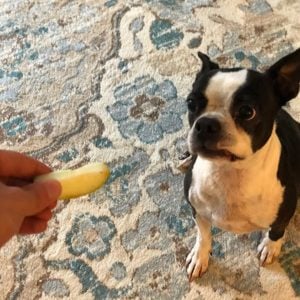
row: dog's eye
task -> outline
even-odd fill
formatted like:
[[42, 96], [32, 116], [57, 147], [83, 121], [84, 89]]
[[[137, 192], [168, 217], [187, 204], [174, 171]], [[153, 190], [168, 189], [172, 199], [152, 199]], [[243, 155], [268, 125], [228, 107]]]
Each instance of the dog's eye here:
[[188, 99], [187, 102], [187, 106], [189, 111], [191, 112], [195, 112], [197, 108], [195, 103], [192, 99]]
[[186, 101], [188, 109], [191, 113], [195, 113], [200, 111], [204, 109], [207, 104], [207, 101], [205, 97], [201, 95], [197, 95], [197, 96], [188, 97], [187, 101]]
[[252, 106], [248, 105], [244, 105], [239, 108], [238, 115], [239, 118], [245, 120], [251, 120], [255, 117], [256, 113], [255, 109]]

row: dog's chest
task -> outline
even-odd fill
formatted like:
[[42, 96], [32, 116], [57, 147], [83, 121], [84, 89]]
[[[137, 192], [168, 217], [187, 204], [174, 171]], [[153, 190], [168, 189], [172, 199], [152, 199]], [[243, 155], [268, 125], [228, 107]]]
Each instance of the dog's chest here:
[[283, 189], [276, 175], [276, 166], [260, 170], [251, 170], [227, 168], [223, 166], [215, 166], [208, 161], [198, 158], [195, 164], [193, 174], [193, 182], [190, 191], [190, 201], [198, 213], [210, 218], [214, 225], [223, 229], [238, 233], [242, 233], [269, 227], [275, 219], [283, 196]]

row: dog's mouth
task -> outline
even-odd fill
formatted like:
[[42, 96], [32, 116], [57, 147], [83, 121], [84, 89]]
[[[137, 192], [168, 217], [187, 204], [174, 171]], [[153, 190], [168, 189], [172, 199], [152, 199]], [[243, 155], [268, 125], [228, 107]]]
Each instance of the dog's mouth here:
[[202, 153], [200, 154], [208, 158], [222, 158], [227, 160], [231, 162], [235, 162], [236, 161], [244, 159], [234, 154], [227, 150], [223, 149], [211, 149], [204, 147], [203, 147], [200, 152]]
[[220, 154], [220, 156], [222, 156], [226, 158], [230, 161], [233, 162], [238, 160], [242, 160], [242, 158], [237, 156], [237, 155], [234, 154], [227, 150], [219, 150]]
[[200, 139], [195, 133], [195, 131], [191, 131], [188, 137], [188, 144], [189, 152], [194, 155], [198, 155], [204, 158], [214, 160], [223, 160], [231, 162], [239, 161], [244, 159], [247, 157], [242, 157], [225, 148], [230, 147], [228, 140], [227, 142], [222, 139], [222, 136], [216, 139]]

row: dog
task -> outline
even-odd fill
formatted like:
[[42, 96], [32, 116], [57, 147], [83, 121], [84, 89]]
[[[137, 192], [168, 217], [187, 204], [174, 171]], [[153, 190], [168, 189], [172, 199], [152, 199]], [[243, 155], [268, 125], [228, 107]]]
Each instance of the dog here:
[[203, 65], [196, 77], [186, 101], [188, 110], [189, 131], [187, 141], [190, 156], [185, 154], [184, 158], [189, 166], [184, 179], [184, 193], [193, 210], [193, 215], [198, 232], [195, 244], [188, 256], [186, 262], [187, 271], [190, 281], [200, 277], [207, 271], [212, 242], [211, 229], [212, 225], [224, 230], [236, 233], [247, 233], [258, 230], [267, 231], [257, 249], [261, 265], [272, 263], [280, 252], [286, 228], [295, 211], [300, 190], [300, 125], [282, 107], [290, 100], [296, 97], [299, 91], [300, 71], [300, 48], [294, 52], [282, 58], [264, 72], [241, 68], [221, 68], [206, 55], [201, 52], [197, 53]]

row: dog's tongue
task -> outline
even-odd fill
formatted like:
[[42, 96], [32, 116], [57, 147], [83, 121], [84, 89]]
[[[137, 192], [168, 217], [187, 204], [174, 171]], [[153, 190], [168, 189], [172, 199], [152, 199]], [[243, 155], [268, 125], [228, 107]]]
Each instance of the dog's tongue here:
[[223, 150], [225, 155], [228, 156], [232, 156], [232, 155], [229, 151], [225, 150]]
[[230, 158], [231, 162], [233, 162], [237, 160], [237, 158], [233, 155], [232, 154]]
[[230, 152], [226, 150], [224, 150], [224, 154], [228, 157], [231, 162], [237, 161], [236, 160], [236, 156], [234, 155]]

